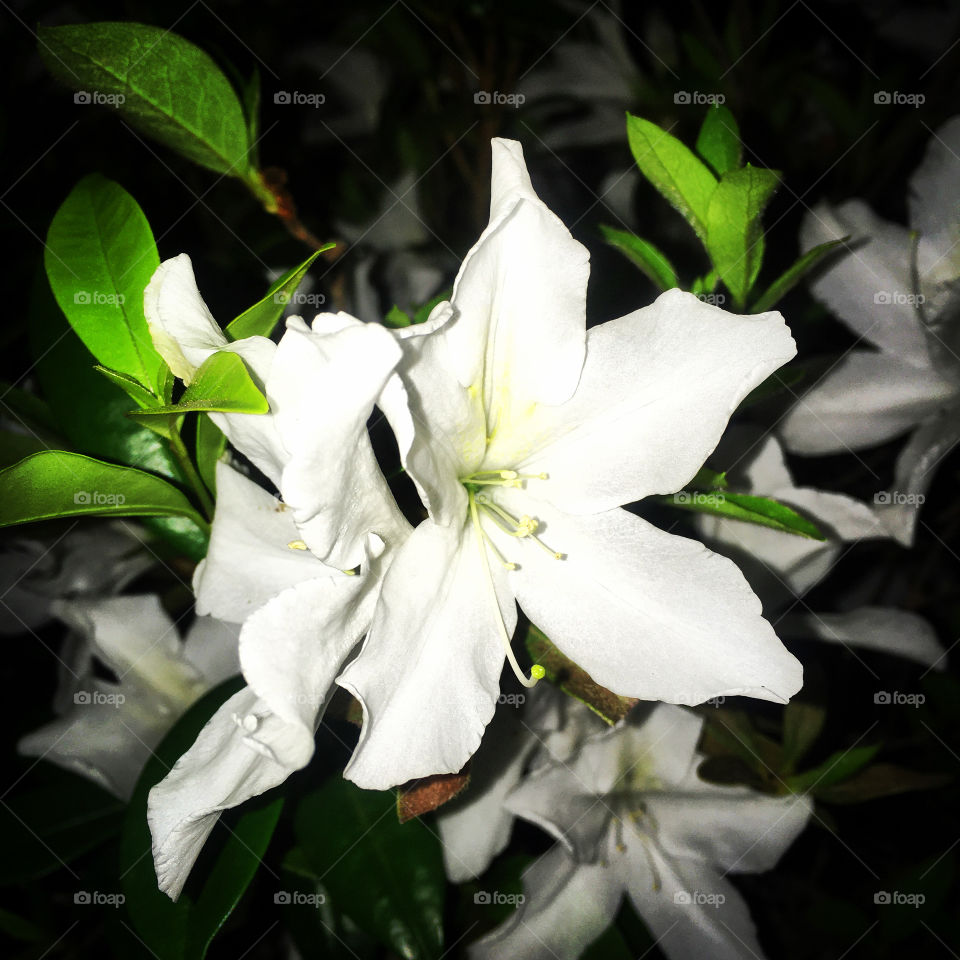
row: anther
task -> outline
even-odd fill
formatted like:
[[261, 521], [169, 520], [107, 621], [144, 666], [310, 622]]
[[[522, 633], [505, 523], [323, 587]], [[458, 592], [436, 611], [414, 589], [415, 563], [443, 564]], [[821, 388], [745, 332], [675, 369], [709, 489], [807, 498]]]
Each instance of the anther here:
[[289, 549], [296, 550], [306, 551], [308, 548], [306, 544], [303, 540], [295, 540], [288, 543], [287, 546]]

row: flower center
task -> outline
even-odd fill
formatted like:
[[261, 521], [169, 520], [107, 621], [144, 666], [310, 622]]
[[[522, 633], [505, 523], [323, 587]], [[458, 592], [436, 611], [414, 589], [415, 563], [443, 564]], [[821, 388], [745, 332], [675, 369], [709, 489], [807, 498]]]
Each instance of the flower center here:
[[480, 471], [460, 479], [468, 494], [469, 511], [480, 551], [483, 570], [494, 607], [501, 641], [507, 660], [520, 683], [531, 689], [546, 673], [540, 664], [533, 664], [529, 678], [525, 676], [515, 657], [503, 618], [489, 566], [488, 551], [492, 552], [500, 564], [508, 570], [517, 570], [517, 564], [506, 559], [483, 528], [481, 516], [488, 518], [503, 532], [512, 537], [532, 540], [556, 559], [563, 559], [563, 555], [551, 549], [535, 535], [540, 522], [528, 515], [516, 518], [497, 504], [484, 492], [484, 488], [500, 486], [521, 489], [525, 480], [532, 479], [547, 480], [547, 474], [527, 475], [508, 469]]

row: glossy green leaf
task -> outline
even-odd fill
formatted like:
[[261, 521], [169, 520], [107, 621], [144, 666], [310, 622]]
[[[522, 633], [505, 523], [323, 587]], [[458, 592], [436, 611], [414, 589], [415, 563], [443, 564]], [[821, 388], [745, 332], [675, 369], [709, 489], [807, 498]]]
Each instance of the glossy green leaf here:
[[[66, 438], [77, 451], [100, 458], [128, 464], [183, 482], [183, 477], [167, 443], [146, 428], [136, 424], [125, 415], [130, 409], [129, 397], [95, 370], [95, 360], [71, 328], [54, 300], [45, 276], [39, 271], [30, 292], [30, 344], [42, 393]], [[151, 517], [143, 521], [146, 526], [160, 534], [177, 550], [196, 560], [201, 560], [207, 551], [208, 535], [192, 521], [181, 517]]]
[[820, 706], [795, 699], [788, 703], [784, 710], [783, 721], [783, 771], [789, 773], [793, 771], [798, 763], [807, 753], [820, 734], [826, 721], [826, 711]]
[[158, 397], [136, 380], [123, 373], [98, 365], [94, 369], [122, 390], [141, 408], [148, 409], [161, 405]]
[[134, 199], [121, 186], [95, 173], [80, 181], [57, 211], [48, 231], [44, 260], [50, 285], [59, 306], [85, 345], [106, 368], [125, 374], [157, 393], [161, 392], [163, 361], [154, 348], [143, 312], [143, 292], [160, 262], [150, 225]]
[[221, 70], [204, 51], [167, 29], [131, 22], [103, 22], [39, 28], [40, 53], [52, 74], [75, 90], [87, 93], [91, 100], [107, 98], [128, 123], [194, 162], [213, 171], [246, 179], [252, 174], [247, 126], [238, 96]]
[[440, 843], [436, 836], [417, 818], [401, 825], [397, 820], [395, 793], [362, 790], [336, 774], [300, 804], [295, 820], [295, 835], [321, 883], [327, 888], [334, 909], [349, 916], [361, 929], [374, 936], [404, 958], [435, 959], [443, 954], [443, 912], [445, 880]]
[[870, 762], [879, 750], [880, 744], [856, 747], [834, 752], [822, 763], [816, 767], [788, 778], [786, 782], [792, 792], [812, 792], [816, 796], [820, 790], [826, 789], [851, 778]]
[[334, 247], [335, 243], [329, 243], [310, 255], [304, 262], [288, 271], [273, 283], [264, 297], [229, 323], [225, 329], [226, 335], [234, 341], [256, 335], [269, 337], [283, 314], [286, 307], [294, 298], [297, 290], [307, 271], [321, 253]]
[[772, 283], [768, 289], [755, 301], [751, 308], [751, 312], [760, 313], [771, 309], [805, 276], [812, 271], [830, 254], [847, 241], [849, 236], [835, 240], [826, 242], [813, 248], [799, 258], [794, 264]]
[[776, 171], [748, 166], [724, 174], [710, 200], [707, 215], [707, 228], [706, 245], [715, 268], [731, 293], [736, 307], [741, 309], [754, 284], [762, 263], [765, 246], [761, 220], [762, 214], [780, 181], [780, 175]]
[[717, 174], [721, 175], [740, 167], [742, 150], [739, 128], [736, 119], [728, 108], [721, 104], [714, 104], [709, 107], [696, 142], [696, 150], [710, 165]]
[[219, 351], [207, 358], [200, 366], [177, 404], [160, 406], [131, 413], [131, 417], [139, 422], [145, 422], [148, 418], [177, 416], [192, 412], [223, 412], [253, 414], [263, 414], [269, 410], [268, 402], [254, 382], [240, 356], [229, 351]]
[[626, 231], [620, 230], [601, 224], [600, 229], [607, 243], [622, 253], [643, 272], [657, 288], [660, 292], [680, 286], [676, 273], [666, 256], [651, 243]]
[[180, 719], [158, 747], [142, 773], [127, 811], [123, 829], [120, 871], [127, 910], [138, 936], [153, 954], [166, 960], [199, 960], [205, 956], [211, 940], [225, 922], [254, 877], [273, 834], [284, 799], [273, 791], [225, 814], [205, 843], [203, 854], [176, 904], [158, 890], [151, 852], [151, 839], [146, 816], [147, 797], [151, 788], [162, 779], [177, 760], [192, 745], [203, 726], [225, 700], [244, 685], [239, 676], [220, 685], [191, 707]]
[[242, 87], [243, 98], [242, 103], [247, 129], [247, 136], [250, 147], [249, 159], [252, 166], [259, 169], [259, 139], [261, 91], [261, 82], [259, 69], [255, 66], [249, 80]]
[[682, 509], [745, 521], [789, 533], [821, 541], [826, 539], [815, 525], [790, 507], [771, 498], [729, 492], [701, 493], [683, 491], [661, 499], [665, 502]]
[[629, 144], [638, 168], [652, 184], [684, 217], [702, 240], [706, 240], [708, 233], [708, 209], [712, 195], [717, 186], [717, 180], [706, 165], [680, 141], [653, 123], [627, 113], [627, 128]]
[[210, 492], [216, 494], [216, 464], [226, 448], [226, 437], [207, 415], [202, 414], [197, 417], [196, 448], [196, 458], [197, 468], [202, 480]]
[[111, 517], [128, 516], [182, 516], [202, 524], [203, 520], [184, 495], [166, 480], [130, 467], [109, 464], [80, 454], [63, 451], [44, 451], [32, 455], [12, 466], [0, 471], [0, 527], [66, 516], [98, 515]]

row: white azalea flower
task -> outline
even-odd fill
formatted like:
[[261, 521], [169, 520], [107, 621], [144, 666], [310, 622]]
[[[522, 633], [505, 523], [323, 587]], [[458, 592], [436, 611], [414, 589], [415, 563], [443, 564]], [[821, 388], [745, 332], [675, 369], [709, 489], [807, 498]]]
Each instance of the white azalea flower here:
[[695, 750], [703, 721], [683, 708], [659, 704], [640, 727], [627, 723], [587, 740], [577, 757], [566, 763], [554, 763], [530, 775], [506, 799], [510, 811], [540, 826], [561, 841], [524, 872], [525, 901], [507, 922], [468, 950], [472, 960], [510, 956], [534, 960], [573, 960], [613, 922], [622, 897], [627, 895], [664, 953], [671, 958], [709, 957], [713, 960], [750, 960], [764, 956], [745, 902], [727, 877], [729, 873], [771, 870], [807, 824], [812, 803], [803, 796], [770, 797], [744, 787], [718, 787], [700, 780], [695, 771], [702, 757]]
[[939, 463], [960, 439], [960, 205], [960, 118], [956, 117], [935, 132], [923, 162], [911, 178], [909, 199], [910, 229], [881, 220], [861, 200], [851, 200], [834, 209], [822, 204], [805, 217], [800, 240], [803, 250], [850, 234], [850, 251], [812, 283], [813, 294], [874, 350], [855, 349], [844, 355], [829, 373], [797, 402], [783, 423], [783, 438], [790, 451], [811, 455], [856, 450], [885, 442], [909, 430], [915, 431], [897, 460], [893, 491], [881, 509], [885, 522], [901, 543], [912, 544], [919, 506]]
[[[198, 618], [181, 642], [177, 629], [154, 595], [56, 601], [52, 612], [79, 633], [82, 645], [72, 654], [58, 699], [62, 716], [21, 739], [17, 747], [21, 753], [46, 759], [89, 778], [121, 799], [129, 799], [150, 753], [186, 709], [205, 692], [239, 671], [236, 627], [205, 617]], [[93, 671], [95, 657], [111, 668], [118, 678], [116, 682], [98, 678]]]
[[779, 314], [736, 317], [677, 290], [663, 295], [651, 306], [586, 332], [587, 252], [535, 195], [516, 142], [494, 140], [491, 222], [462, 264], [450, 304], [436, 308], [428, 335], [397, 334], [405, 355], [380, 402], [397, 435], [406, 470], [416, 483], [430, 515], [400, 548], [389, 571], [364, 648], [338, 681], [363, 703], [365, 721], [360, 743], [345, 774], [361, 786], [380, 790], [416, 777], [459, 770], [476, 749], [494, 710], [504, 655], [525, 683], [509, 645], [516, 622], [515, 599], [561, 650], [602, 685], [625, 696], [693, 703], [721, 694], [747, 694], [784, 703], [802, 683], [799, 663], [781, 646], [736, 566], [691, 540], [666, 534], [618, 506], [684, 486], [702, 465], [743, 396], [795, 353], [795, 346]]
[[[143, 541], [132, 524], [122, 521], [108, 523], [92, 521], [83, 524], [55, 539], [38, 536], [20, 537], [6, 543], [0, 551], [0, 636], [41, 628], [53, 616], [51, 608], [56, 600], [118, 593], [151, 565], [153, 559], [142, 549]], [[90, 563], [90, 556], [97, 556], [97, 564]]]

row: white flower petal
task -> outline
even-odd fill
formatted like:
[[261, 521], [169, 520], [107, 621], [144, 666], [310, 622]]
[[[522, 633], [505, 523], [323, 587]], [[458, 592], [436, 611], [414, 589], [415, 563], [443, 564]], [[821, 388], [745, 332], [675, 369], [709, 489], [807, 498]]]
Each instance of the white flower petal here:
[[589, 254], [560, 221], [533, 193], [518, 142], [493, 140], [491, 223], [465, 258], [455, 283], [452, 301], [457, 310], [456, 320], [443, 331], [449, 343], [452, 368], [463, 387], [479, 389], [487, 414], [488, 432], [505, 428], [512, 405], [534, 402], [561, 403], [573, 395], [583, 362], [585, 335], [585, 305]]
[[956, 386], [938, 376], [933, 370], [914, 366], [890, 355], [856, 350], [849, 353], [819, 382], [799, 399], [781, 423], [781, 436], [786, 447], [793, 452], [806, 455], [815, 455], [853, 451], [884, 442], [911, 428], [930, 415], [956, 395]]
[[549, 482], [531, 482], [536, 494], [569, 512], [588, 513], [609, 509], [654, 494], [673, 493], [689, 481], [715, 447], [730, 417], [745, 395], [795, 354], [795, 345], [779, 313], [743, 317], [730, 314], [676, 289], [660, 296], [653, 305], [592, 329], [588, 335], [586, 360], [577, 393], [567, 403], [553, 407], [540, 405], [511, 433], [494, 437], [485, 459], [486, 465], [507, 465], [531, 474], [548, 473]]
[[847, 613], [799, 615], [799, 629], [792, 628], [799, 635], [813, 636], [829, 641], [901, 656], [937, 670], [946, 669], [946, 653], [930, 623], [919, 615], [906, 611], [888, 607], [865, 606]]
[[659, 843], [667, 854], [673, 857], [703, 861], [720, 868], [726, 873], [761, 872], [772, 869], [806, 826], [812, 811], [812, 802], [806, 796], [769, 797], [745, 787], [725, 788], [712, 786], [699, 781], [695, 774], [688, 782], [692, 789], [688, 792], [672, 792], [668, 795], [651, 794], [646, 800], [645, 807], [656, 830]]
[[241, 622], [270, 599], [289, 587], [303, 581], [336, 573], [307, 550], [290, 547], [301, 543], [301, 535], [287, 506], [224, 462], [217, 465], [217, 503], [207, 557], [197, 566], [193, 584], [196, 595], [198, 614], [208, 614], [232, 622]]
[[499, 960], [508, 956], [527, 960], [576, 960], [590, 943], [599, 937], [613, 921], [622, 896], [622, 888], [613, 872], [600, 864], [585, 865], [576, 863], [559, 844], [537, 860], [523, 874], [523, 887], [526, 900], [506, 923], [467, 949], [470, 960]]
[[[478, 747], [484, 729], [494, 713], [504, 655], [497, 625], [497, 615], [474, 529], [443, 528], [425, 520], [398, 551], [385, 578], [374, 619], [361, 652], [336, 681], [361, 701], [365, 718], [360, 741], [344, 775], [364, 789], [383, 789], [431, 774], [458, 772]], [[509, 636], [516, 626], [516, 609], [502, 570], [491, 562], [491, 571], [497, 590], [499, 607]]]
[[942, 256], [956, 258], [956, 248], [960, 235], [960, 209], [957, 202], [960, 197], [960, 117], [953, 117], [936, 130], [930, 140], [923, 160], [912, 176], [909, 184], [908, 203], [911, 226]]
[[183, 656], [196, 667], [211, 688], [240, 672], [238, 645], [240, 630], [239, 625], [207, 616], [199, 616], [188, 631], [183, 646]]
[[312, 743], [306, 752], [299, 727], [285, 722], [274, 716], [249, 688], [245, 688], [226, 701], [208, 722], [193, 745], [149, 794], [147, 815], [153, 839], [153, 857], [160, 889], [176, 901], [199, 853], [222, 811], [231, 808], [280, 784], [293, 772], [306, 764], [312, 754]]
[[666, 533], [621, 509], [585, 517], [570, 517], [517, 492], [497, 495], [518, 515], [525, 510], [540, 519], [542, 541], [565, 557], [558, 561], [534, 543], [514, 540], [511, 546], [495, 535], [507, 559], [519, 562], [519, 569], [507, 575], [523, 610], [567, 656], [584, 668], [596, 682], [621, 695], [695, 705], [717, 695], [746, 695], [785, 703], [802, 683], [802, 666], [780, 643], [769, 624], [760, 615], [760, 603], [734, 564], [695, 541]]
[[805, 216], [801, 230], [801, 248], [805, 251], [827, 241], [849, 236], [848, 252], [838, 256], [811, 284], [812, 293], [852, 330], [885, 352], [921, 367], [929, 364], [927, 336], [909, 297], [914, 293], [910, 262], [912, 243], [907, 229], [879, 218], [862, 200], [851, 200], [834, 209], [821, 203]]
[[892, 493], [887, 494], [888, 502], [877, 505], [876, 510], [882, 523], [903, 546], [912, 546], [919, 513], [937, 468], [960, 441], [960, 409], [955, 405], [921, 424], [901, 451], [897, 459]]
[[365, 535], [372, 531], [389, 543], [404, 538], [409, 528], [391, 496], [372, 451], [366, 425], [376, 400], [402, 353], [393, 336], [384, 327], [364, 324], [345, 314], [318, 316], [311, 330], [298, 318], [290, 318], [274, 359], [267, 386], [277, 430], [288, 454], [279, 486], [309, 548], [321, 559], [343, 569], [352, 568], [362, 560]]

